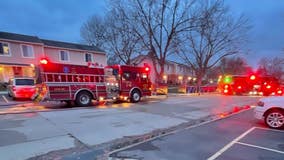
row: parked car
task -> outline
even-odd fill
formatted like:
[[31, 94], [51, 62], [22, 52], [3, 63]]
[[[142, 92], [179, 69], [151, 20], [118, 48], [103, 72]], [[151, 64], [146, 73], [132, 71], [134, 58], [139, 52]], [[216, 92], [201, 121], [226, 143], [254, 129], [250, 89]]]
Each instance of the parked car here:
[[265, 124], [269, 126], [270, 128], [279, 129], [284, 127], [284, 96], [270, 96], [272, 97], [261, 98], [257, 105], [257, 106], [254, 110], [255, 116], [257, 119], [261, 119], [264, 120]]
[[8, 95], [14, 99], [19, 98], [31, 98], [35, 92], [35, 82], [34, 78], [24, 77], [14, 77], [16, 78], [11, 78], [8, 83], [9, 83], [7, 88], [8, 90]]

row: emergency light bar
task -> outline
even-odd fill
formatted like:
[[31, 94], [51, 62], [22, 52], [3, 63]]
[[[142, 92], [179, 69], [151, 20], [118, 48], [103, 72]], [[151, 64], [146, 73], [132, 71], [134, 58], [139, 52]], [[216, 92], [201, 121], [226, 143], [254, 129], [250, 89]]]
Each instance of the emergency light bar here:
[[48, 64], [48, 60], [44, 58], [40, 60], [40, 63], [43, 64]]

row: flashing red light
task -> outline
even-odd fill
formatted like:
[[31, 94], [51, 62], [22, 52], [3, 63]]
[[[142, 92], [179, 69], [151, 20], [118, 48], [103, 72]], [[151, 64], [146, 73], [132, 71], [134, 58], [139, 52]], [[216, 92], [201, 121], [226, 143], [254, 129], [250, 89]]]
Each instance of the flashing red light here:
[[228, 87], [228, 85], [225, 85], [224, 88], [227, 89]]
[[240, 86], [238, 86], [238, 89], [242, 89], [242, 87]]
[[224, 93], [228, 93], [228, 90], [226, 89], [225, 88]]
[[151, 69], [149, 67], [145, 67], [145, 71], [149, 72], [148, 71]]
[[283, 91], [279, 90], [278, 89], [277, 94], [282, 94], [282, 92]]
[[250, 78], [250, 80], [255, 80], [256, 78], [256, 76], [255, 75], [251, 75]]
[[270, 89], [272, 87], [269, 85], [265, 87], [268, 89]]
[[40, 62], [42, 64], [48, 64], [48, 60], [46, 59], [41, 59]]

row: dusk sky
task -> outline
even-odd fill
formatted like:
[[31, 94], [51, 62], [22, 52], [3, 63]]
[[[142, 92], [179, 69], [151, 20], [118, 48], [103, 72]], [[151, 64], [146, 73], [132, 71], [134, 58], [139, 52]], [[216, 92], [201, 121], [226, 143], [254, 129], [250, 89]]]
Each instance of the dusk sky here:
[[[102, 0], [23, 0], [1, 0], [0, 21], [0, 31], [11, 32], [21, 34], [34, 35], [46, 39], [71, 42], [82, 42], [80, 35], [80, 29], [83, 23], [90, 17], [95, 14], [104, 15], [107, 9], [106, 3]], [[226, 2], [229, 6], [234, 14], [238, 15], [242, 13], [249, 18], [253, 27], [249, 35], [249, 42], [246, 47], [249, 49], [249, 55], [241, 55], [246, 58], [247, 58], [250, 65], [255, 66], [260, 57], [274, 57], [272, 56], [284, 57], [284, 0], [227, 0]]]

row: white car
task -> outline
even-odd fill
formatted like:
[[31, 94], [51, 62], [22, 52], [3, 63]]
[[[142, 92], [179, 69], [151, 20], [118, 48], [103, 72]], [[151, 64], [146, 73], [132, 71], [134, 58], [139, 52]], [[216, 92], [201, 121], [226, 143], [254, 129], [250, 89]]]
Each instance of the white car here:
[[11, 78], [9, 81], [8, 88], [7, 86], [8, 91], [8, 95], [14, 99], [19, 98], [31, 98], [32, 96], [35, 92], [35, 82], [34, 78], [26, 77], [14, 77], [16, 78]]
[[270, 96], [272, 97], [261, 98], [254, 110], [255, 116], [258, 119], [264, 120], [264, 121], [270, 128], [279, 129], [284, 127], [284, 96]]

